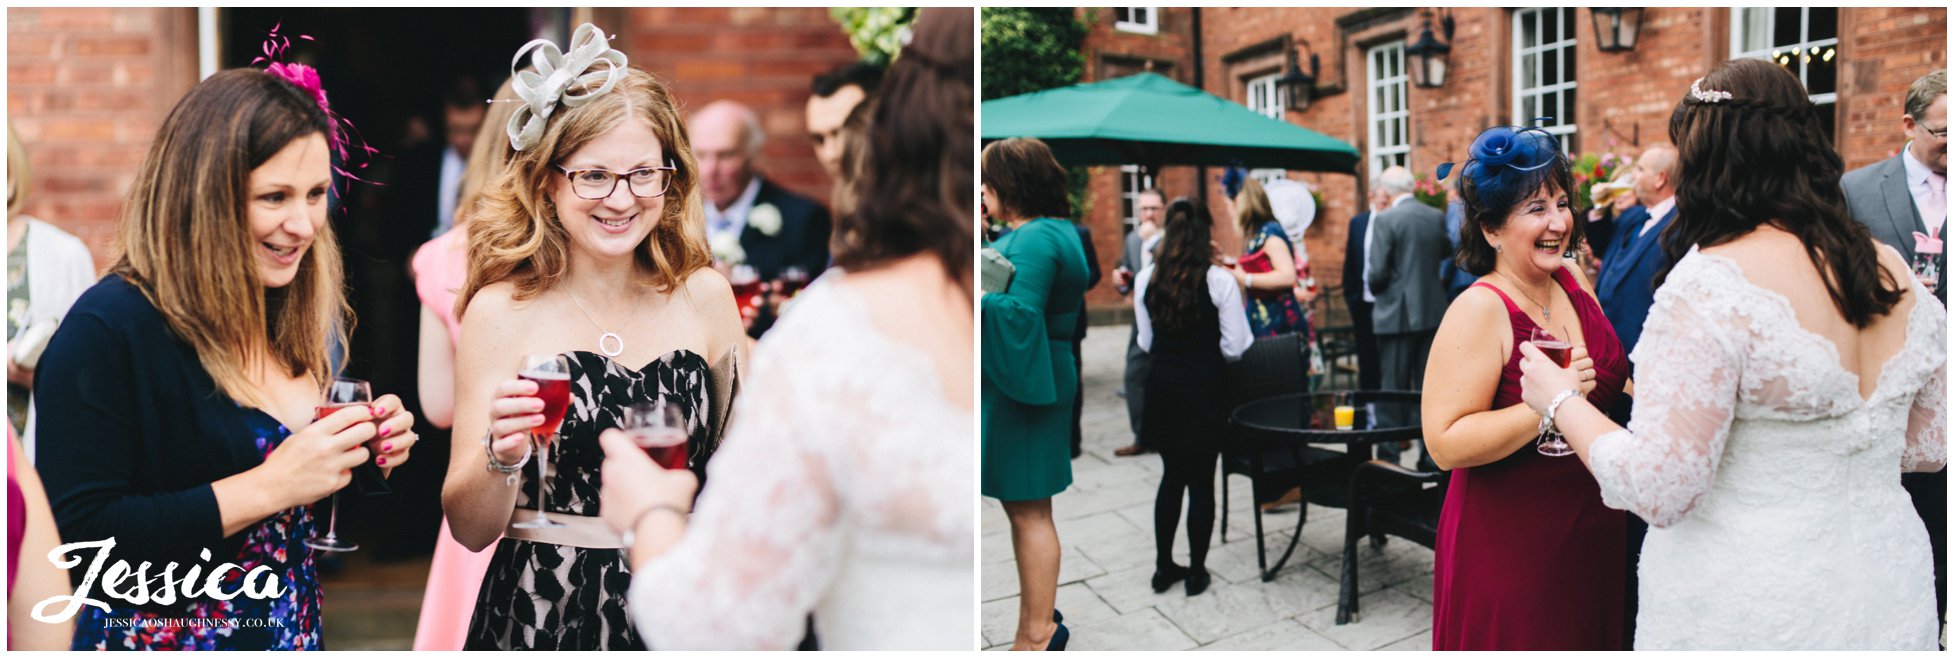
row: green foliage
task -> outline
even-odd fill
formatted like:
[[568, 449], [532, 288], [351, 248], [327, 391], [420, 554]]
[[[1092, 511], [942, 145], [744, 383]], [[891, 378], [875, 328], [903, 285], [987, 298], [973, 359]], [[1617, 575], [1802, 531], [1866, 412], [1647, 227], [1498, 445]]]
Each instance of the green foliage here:
[[1075, 9], [1067, 7], [1029, 8], [1019, 7], [986, 7], [981, 10], [982, 77], [981, 97], [986, 100], [1077, 84], [1083, 75], [1085, 59], [1082, 44], [1088, 28], [1075, 16]]
[[886, 67], [898, 54], [903, 44], [902, 38], [915, 18], [917, 9], [913, 7], [835, 7], [830, 9], [830, 15], [841, 27], [863, 59]]

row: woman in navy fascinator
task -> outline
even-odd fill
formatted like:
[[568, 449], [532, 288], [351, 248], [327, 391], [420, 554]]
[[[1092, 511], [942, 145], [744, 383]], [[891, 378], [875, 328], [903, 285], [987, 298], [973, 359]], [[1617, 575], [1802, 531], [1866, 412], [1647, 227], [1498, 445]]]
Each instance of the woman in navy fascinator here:
[[1435, 336], [1424, 386], [1423, 435], [1432, 460], [1452, 473], [1440, 521], [1435, 562], [1433, 649], [1600, 650], [1624, 648], [1625, 513], [1605, 507], [1592, 476], [1521, 398], [1521, 344], [1553, 345], [1580, 378], [1580, 393], [1605, 409], [1622, 391], [1629, 370], [1620, 343], [1593, 296], [1592, 287], [1569, 258], [1582, 240], [1569, 164], [1555, 136], [1535, 127], [1494, 127], [1478, 135], [1463, 166], [1443, 165], [1436, 171], [1441, 180], [1458, 169], [1457, 191], [1465, 211], [1456, 259], [1460, 268], [1479, 278], [1448, 309]]

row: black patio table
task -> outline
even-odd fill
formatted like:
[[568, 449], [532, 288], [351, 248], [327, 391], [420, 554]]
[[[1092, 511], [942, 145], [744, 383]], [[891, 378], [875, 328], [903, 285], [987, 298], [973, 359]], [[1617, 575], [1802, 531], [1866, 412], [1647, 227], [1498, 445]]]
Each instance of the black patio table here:
[[[1238, 406], [1231, 414], [1232, 442], [1250, 449], [1251, 473], [1261, 473], [1261, 448], [1278, 447], [1289, 450], [1297, 463], [1295, 484], [1302, 492], [1305, 503], [1300, 505], [1298, 524], [1283, 554], [1271, 568], [1268, 564], [1263, 543], [1260, 515], [1256, 516], [1257, 558], [1264, 582], [1272, 581], [1297, 546], [1310, 503], [1344, 509], [1348, 504], [1348, 484], [1353, 468], [1372, 459], [1375, 443], [1422, 439], [1420, 414], [1421, 394], [1415, 391], [1367, 391], [1357, 390], [1287, 394], [1251, 401]], [[1352, 430], [1337, 430], [1334, 424], [1334, 408], [1338, 394], [1350, 394], [1355, 412]], [[1344, 453], [1312, 446], [1343, 443]]]

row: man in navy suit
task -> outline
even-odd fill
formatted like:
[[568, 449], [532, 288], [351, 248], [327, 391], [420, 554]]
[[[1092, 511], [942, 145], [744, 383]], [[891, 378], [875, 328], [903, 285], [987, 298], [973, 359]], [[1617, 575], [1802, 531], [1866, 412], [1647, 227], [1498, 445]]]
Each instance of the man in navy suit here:
[[1365, 248], [1371, 218], [1375, 209], [1381, 205], [1381, 190], [1373, 186], [1366, 204], [1367, 210], [1354, 216], [1349, 223], [1343, 267], [1342, 290], [1353, 325], [1359, 372], [1359, 388], [1363, 390], [1379, 390], [1381, 386], [1381, 368], [1372, 316], [1374, 297], [1365, 284]]
[[1648, 148], [1637, 161], [1636, 195], [1646, 205], [1630, 208], [1617, 218], [1609, 255], [1595, 284], [1598, 300], [1621, 342], [1624, 352], [1632, 353], [1638, 341], [1654, 295], [1653, 277], [1667, 262], [1659, 237], [1674, 220], [1676, 212], [1674, 170], [1678, 153], [1672, 145], [1660, 144]]
[[[688, 119], [688, 129], [699, 172], [701, 192], [704, 198], [708, 237], [718, 257], [731, 251], [725, 247], [736, 242], [744, 264], [752, 267], [763, 281], [777, 282], [788, 267], [799, 267], [811, 279], [825, 268], [829, 262], [830, 212], [820, 204], [777, 185], [757, 174], [756, 161], [765, 137], [758, 117], [751, 109], [734, 102], [722, 100], [707, 104]], [[756, 337], [771, 324], [771, 313], [763, 312], [749, 332]]]
[[[1646, 149], [1636, 163], [1635, 195], [1646, 205], [1629, 208], [1616, 218], [1614, 235], [1596, 285], [1598, 301], [1620, 340], [1625, 353], [1633, 353], [1654, 298], [1653, 277], [1668, 261], [1660, 243], [1663, 232], [1676, 219], [1675, 179], [1677, 152], [1673, 145], [1659, 144]], [[1628, 569], [1625, 593], [1626, 637], [1632, 637], [1637, 603], [1637, 564], [1648, 524], [1630, 513], [1628, 533]], [[1624, 394], [1608, 415], [1625, 427], [1632, 416], [1633, 399]]]

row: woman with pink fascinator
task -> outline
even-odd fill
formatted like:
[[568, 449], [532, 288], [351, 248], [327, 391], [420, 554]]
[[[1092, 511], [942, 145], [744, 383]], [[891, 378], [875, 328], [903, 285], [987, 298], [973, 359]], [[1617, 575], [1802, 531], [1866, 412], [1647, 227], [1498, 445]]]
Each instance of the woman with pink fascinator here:
[[[40, 412], [38, 463], [60, 535], [67, 543], [99, 542], [69, 555], [110, 566], [91, 594], [108, 606], [50, 606], [49, 613], [76, 621], [72, 649], [201, 650], [322, 649], [322, 595], [313, 546], [332, 537], [330, 522], [314, 514], [311, 506], [350, 484], [356, 469], [382, 477], [407, 460], [414, 420], [395, 395], [326, 405], [326, 392], [342, 388], [328, 346], [346, 336], [349, 323], [338, 248], [327, 214], [335, 183], [333, 160], [353, 151], [311, 68], [276, 62], [266, 69], [220, 71], [193, 87], [164, 120], [135, 177], [118, 230], [122, 256], [105, 277], [77, 299], [41, 357], [35, 403]], [[115, 584], [119, 567], [147, 584]]]

